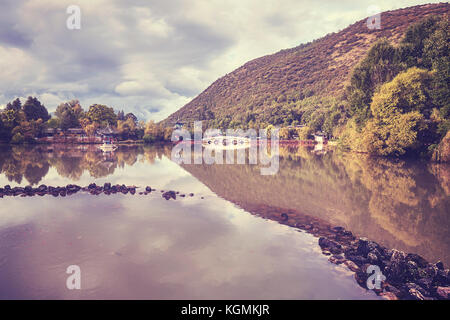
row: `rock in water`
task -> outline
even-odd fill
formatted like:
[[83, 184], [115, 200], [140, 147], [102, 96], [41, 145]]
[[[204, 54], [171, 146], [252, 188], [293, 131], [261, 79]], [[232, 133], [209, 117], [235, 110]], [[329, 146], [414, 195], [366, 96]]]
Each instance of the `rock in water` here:
[[436, 292], [439, 297], [439, 298], [444, 299], [450, 299], [450, 287], [437, 287]]

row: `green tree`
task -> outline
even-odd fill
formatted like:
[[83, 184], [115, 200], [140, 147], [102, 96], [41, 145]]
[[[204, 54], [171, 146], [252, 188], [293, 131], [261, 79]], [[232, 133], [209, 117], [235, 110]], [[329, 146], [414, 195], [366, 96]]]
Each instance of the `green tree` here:
[[395, 77], [392, 81], [384, 84], [374, 96], [371, 105], [371, 111], [374, 117], [367, 124], [362, 133], [362, 145], [365, 145], [369, 153], [385, 156], [399, 156], [411, 151], [418, 152], [424, 149], [429, 142], [427, 140], [429, 128], [426, 119], [430, 119], [432, 108], [432, 100], [430, 96], [432, 73], [429, 71], [413, 67]]
[[346, 96], [349, 103], [349, 113], [354, 118], [357, 125], [362, 128], [367, 120], [371, 117], [370, 108], [371, 99], [377, 87], [388, 81], [392, 80], [400, 70], [399, 59], [396, 49], [386, 40], [382, 39], [373, 45], [370, 49], [367, 54], [354, 70], [351, 77], [350, 84], [346, 90]]
[[430, 71], [413, 67], [404, 72], [400, 73], [394, 80], [383, 85], [378, 92], [374, 95], [371, 106], [371, 111], [374, 117], [378, 119], [387, 119], [391, 117], [395, 114], [405, 113], [413, 111], [417, 111], [424, 115], [429, 120], [433, 106], [432, 99], [430, 95], [433, 75]]
[[438, 21], [442, 18], [435, 16], [430, 16], [412, 25], [407, 29], [399, 47], [399, 55], [402, 61], [408, 68], [415, 66], [425, 68], [431, 68], [431, 61], [428, 59], [423, 59], [424, 51], [428, 38], [433, 34], [438, 27]]
[[42, 119], [44, 123], [45, 122], [50, 119], [50, 116], [47, 110], [44, 105], [42, 105], [40, 101], [37, 98], [29, 96], [27, 100], [24, 104], [22, 108], [25, 114], [26, 118], [27, 121], [34, 120]]
[[450, 90], [449, 86], [450, 80], [450, 38], [448, 30], [449, 30], [449, 18], [447, 17], [437, 23], [437, 29], [424, 41], [423, 50], [423, 58], [430, 67], [434, 70], [433, 87], [431, 94], [434, 102], [439, 107], [442, 118], [450, 119]]
[[8, 103], [5, 109], [6, 110], [12, 110], [17, 111], [21, 110], [22, 106], [19, 98], [17, 98], [13, 101]]
[[89, 118], [92, 122], [103, 123], [107, 123], [111, 125], [116, 125], [117, 120], [117, 116], [115, 113], [113, 108], [111, 107], [106, 106], [106, 105], [95, 104], [90, 106], [88, 112], [86, 113], [86, 117]]

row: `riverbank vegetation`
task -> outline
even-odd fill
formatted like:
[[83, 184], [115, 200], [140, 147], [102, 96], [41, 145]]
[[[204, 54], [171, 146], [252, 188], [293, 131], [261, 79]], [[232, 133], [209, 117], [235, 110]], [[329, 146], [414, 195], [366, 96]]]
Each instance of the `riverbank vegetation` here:
[[105, 105], [97, 104], [92, 105], [85, 111], [80, 104], [78, 100], [72, 100], [61, 104], [57, 107], [53, 117], [49, 113], [45, 106], [36, 97], [29, 97], [23, 105], [18, 98], [8, 103], [4, 110], [0, 111], [0, 141], [13, 144], [30, 143], [35, 143], [50, 133], [62, 136], [69, 134], [71, 129], [82, 129], [80, 134], [90, 137], [97, 135], [97, 130], [105, 127], [110, 126], [115, 133], [118, 139], [124, 141], [129, 140], [150, 143], [162, 141], [170, 141], [172, 130], [169, 128], [164, 128], [153, 121], [146, 123], [143, 121], [138, 121], [137, 117], [132, 113], [125, 114], [122, 110], [116, 113], [114, 109]]
[[448, 32], [449, 20], [430, 17], [408, 28], [399, 46], [395, 47], [385, 40], [379, 41], [371, 48], [366, 56], [354, 70], [351, 79], [351, 83], [346, 90], [345, 101], [347, 105], [346, 124], [341, 135], [341, 144], [344, 148], [384, 156], [395, 156], [410, 155], [431, 156], [450, 129], [450, 113], [449, 84], [450, 78], [449, 37]]

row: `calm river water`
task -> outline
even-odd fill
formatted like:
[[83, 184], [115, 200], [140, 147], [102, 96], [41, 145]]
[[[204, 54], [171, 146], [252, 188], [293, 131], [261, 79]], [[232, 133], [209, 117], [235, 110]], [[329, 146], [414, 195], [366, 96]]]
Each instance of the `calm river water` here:
[[[106, 182], [144, 187], [149, 186], [158, 190], [148, 195], [105, 195], [93, 196], [82, 192], [66, 197], [5, 197], [0, 200], [0, 299], [342, 299], [378, 299], [375, 294], [360, 287], [346, 268], [328, 262], [328, 257], [322, 254], [316, 236], [280, 223], [271, 218], [271, 213], [285, 210], [335, 225], [343, 226], [358, 236], [365, 236], [386, 246], [420, 254], [431, 261], [442, 260], [447, 266], [450, 262], [450, 216], [449, 212], [450, 170], [448, 166], [364, 158], [356, 155], [341, 155], [332, 152], [317, 154], [303, 148], [281, 148], [279, 173], [272, 176], [262, 176], [257, 165], [179, 165], [171, 160], [171, 147], [121, 147], [112, 154], [105, 155], [94, 146], [53, 146], [15, 147], [1, 146], [0, 151], [0, 186], [38, 185], [61, 186], [72, 183], [84, 186], [94, 182], [101, 186]], [[77, 264], [81, 269], [81, 290], [67, 290], [66, 285], [66, 267]], [[161, 197], [161, 190], [174, 190], [195, 195], [168, 201]]]

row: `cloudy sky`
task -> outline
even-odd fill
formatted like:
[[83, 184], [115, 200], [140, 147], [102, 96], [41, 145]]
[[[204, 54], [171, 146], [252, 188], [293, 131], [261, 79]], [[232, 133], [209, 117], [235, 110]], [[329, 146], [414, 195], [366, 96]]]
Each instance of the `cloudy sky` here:
[[[161, 120], [187, 103], [218, 78], [232, 71], [249, 60], [287, 48], [293, 47], [342, 29], [360, 19], [367, 17], [369, 6], [377, 6], [383, 11], [436, 1], [400, 0], [338, 0], [146, 0], [0, 0], [0, 106], [17, 97], [37, 96], [52, 112], [60, 102], [77, 98], [86, 110], [92, 103], [100, 103], [134, 113], [142, 120]], [[69, 5], [78, 5], [81, 10], [81, 30], [69, 30], [65, 23], [69, 17], [66, 10]]]

